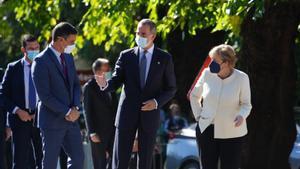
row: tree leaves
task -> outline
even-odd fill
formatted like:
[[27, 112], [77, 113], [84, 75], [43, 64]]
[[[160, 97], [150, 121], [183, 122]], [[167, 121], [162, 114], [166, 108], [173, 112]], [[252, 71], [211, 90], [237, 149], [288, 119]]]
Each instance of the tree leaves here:
[[[126, 44], [129, 46], [134, 46], [134, 33], [139, 20], [148, 17], [156, 22], [159, 35], [164, 39], [167, 37], [170, 32], [177, 28], [184, 30], [191, 35], [195, 35], [197, 29], [202, 29], [210, 27], [214, 27], [213, 31], [225, 30], [237, 37], [239, 36], [240, 26], [243, 20], [250, 8], [255, 7], [255, 11], [254, 19], [261, 16], [264, 12], [264, 1], [248, 0], [155, 0], [131, 0], [127, 1], [113, 0], [57, 0], [53, 1], [33, 0], [20, 0], [16, 1], [6, 1], [0, 4], [0, 8], [10, 7], [5, 10], [0, 12], [0, 18], [4, 18], [12, 9], [16, 20], [20, 25], [24, 32], [34, 33], [40, 35], [40, 40], [48, 40], [51, 35], [50, 31], [54, 25], [63, 20], [69, 20], [73, 15], [78, 17], [70, 20], [76, 20], [80, 21], [74, 24], [81, 29], [80, 34], [81, 39], [78, 43], [78, 47], [82, 47], [86, 40], [92, 41], [94, 45], [103, 45], [108, 52], [114, 44]], [[6, 29], [8, 25], [1, 22], [0, 26], [1, 30]], [[5, 35], [7, 31], [0, 31], [0, 37]]]

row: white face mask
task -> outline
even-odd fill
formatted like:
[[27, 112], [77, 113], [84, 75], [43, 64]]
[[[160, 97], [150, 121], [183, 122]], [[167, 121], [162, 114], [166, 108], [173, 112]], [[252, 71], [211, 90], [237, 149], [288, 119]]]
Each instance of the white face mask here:
[[75, 45], [74, 43], [73, 45], [69, 45], [64, 49], [64, 53], [70, 54], [71, 52], [72, 54], [73, 49], [74, 51]]
[[135, 39], [136, 42], [139, 47], [144, 48], [146, 47], [148, 43], [148, 39], [140, 36], [138, 34]]

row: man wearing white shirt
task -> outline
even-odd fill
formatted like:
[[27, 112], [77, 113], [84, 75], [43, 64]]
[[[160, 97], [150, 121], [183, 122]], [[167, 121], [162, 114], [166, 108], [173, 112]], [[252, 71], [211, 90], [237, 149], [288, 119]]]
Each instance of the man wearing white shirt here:
[[34, 125], [35, 123], [37, 97], [32, 78], [31, 73], [31, 64], [35, 57], [39, 53], [40, 47], [38, 42], [36, 38], [31, 35], [26, 34], [22, 38], [22, 46], [21, 50], [23, 54], [23, 58], [17, 61], [8, 64], [5, 74], [3, 78], [2, 88], [6, 109], [10, 112], [9, 119], [9, 123], [13, 133], [12, 137], [13, 147], [13, 169], [22, 169], [30, 164], [33, 155], [31, 149], [34, 150], [35, 168], [41, 169], [42, 153], [42, 147], [39, 129]]
[[69, 158], [68, 163], [68, 169], [82, 169], [84, 158], [82, 139], [78, 122], [78, 119], [80, 115], [79, 108], [81, 105], [80, 99], [81, 93], [81, 86], [77, 74], [72, 52], [75, 47], [75, 43], [77, 35], [77, 31], [75, 27], [69, 23], [65, 22], [61, 22], [54, 27], [52, 31], [52, 43], [34, 59], [32, 70], [32, 76], [39, 99], [38, 106], [38, 112], [39, 116], [38, 121], [38, 125], [41, 131], [43, 142], [43, 151], [44, 155], [42, 169], [52, 169], [56, 168], [58, 157], [62, 147]]
[[96, 76], [96, 79], [101, 90], [108, 92], [116, 90], [123, 85], [123, 89], [121, 94], [115, 123], [116, 129], [113, 157], [113, 169], [127, 169], [137, 130], [138, 132], [138, 168], [143, 169], [150, 169], [152, 164], [152, 156], [155, 143], [156, 133], [160, 123], [160, 113], [159, 109], [163, 107], [176, 93], [176, 81], [173, 63], [171, 55], [155, 46], [153, 42], [156, 36], [156, 26], [154, 22], [148, 19], [142, 19], [137, 26], [136, 38], [136, 42], [138, 46], [121, 52], [118, 60], [116, 63], [115, 70], [111, 79], [107, 81], [104, 75]]

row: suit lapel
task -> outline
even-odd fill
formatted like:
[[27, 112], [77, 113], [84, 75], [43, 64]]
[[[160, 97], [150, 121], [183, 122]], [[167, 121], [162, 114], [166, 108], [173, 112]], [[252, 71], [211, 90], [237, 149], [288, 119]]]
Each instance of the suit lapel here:
[[25, 108], [26, 104], [26, 100], [25, 96], [26, 98], [25, 89], [25, 84], [24, 73], [24, 69], [23, 64], [25, 63], [22, 63], [22, 58], [17, 64], [17, 73], [20, 77], [21, 80], [22, 78], [22, 83], [19, 85], [21, 85], [20, 92], [23, 93], [24, 98], [23, 105]]
[[60, 74], [64, 79], [64, 75], [61, 64], [59, 62], [56, 56], [53, 52], [54, 51], [50, 51], [52, 50], [48, 47], [47, 52], [49, 56], [51, 61], [53, 62], [60, 73]]
[[55, 66], [58, 70], [60, 73], [59, 73], [63, 79], [67, 88], [69, 88], [69, 84], [67, 80], [64, 76], [63, 69], [62, 71], [62, 66], [58, 60], [56, 56], [50, 48], [48, 47], [47, 51], [48, 55], [49, 56], [51, 61], [55, 64]]
[[69, 85], [70, 87], [73, 82], [72, 81], [73, 78], [72, 77], [71, 69], [72, 71], [71, 66], [72, 68], [71, 63], [70, 59], [72, 58], [69, 58], [73, 56], [70, 56], [70, 57], [66, 55], [65, 54], [66, 61], [65, 65], [66, 63], [68, 78], [67, 76]]
[[139, 52], [140, 54], [139, 49], [140, 48], [136, 47], [134, 49], [134, 56], [135, 54], [134, 61], [134, 69], [137, 71], [133, 71], [137, 74], [132, 77], [136, 77], [135, 79], [137, 84], [140, 88], [141, 90], [140, 81], [140, 76], [139, 61]]

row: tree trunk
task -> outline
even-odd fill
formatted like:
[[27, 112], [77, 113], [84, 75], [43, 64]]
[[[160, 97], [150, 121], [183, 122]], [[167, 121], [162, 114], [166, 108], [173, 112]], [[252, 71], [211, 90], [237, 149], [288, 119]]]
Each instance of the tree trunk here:
[[288, 162], [289, 156], [294, 144], [296, 133], [293, 107], [295, 103], [296, 69], [294, 52], [297, 29], [300, 22], [300, 2], [285, 1], [272, 4], [265, 4], [265, 12], [262, 18], [254, 20], [252, 19], [254, 8], [245, 19], [242, 25], [241, 32], [242, 41], [241, 54], [241, 61], [243, 69], [249, 74], [251, 86], [253, 110], [248, 120], [248, 125], [249, 133], [243, 155], [243, 169], [289, 169], [290, 167]]
[[189, 117], [189, 119], [193, 119], [190, 107], [190, 103], [187, 99], [187, 94], [205, 59], [208, 55], [209, 50], [214, 46], [218, 45], [224, 42], [225, 32], [219, 31], [220, 32], [211, 33], [211, 28], [202, 30], [198, 30], [195, 36], [188, 35], [187, 33], [185, 34], [182, 33], [183, 31], [179, 29], [175, 30], [168, 35], [167, 44], [168, 51], [172, 54], [174, 62], [178, 90], [176, 96], [177, 101], [182, 108], [183, 114]]

